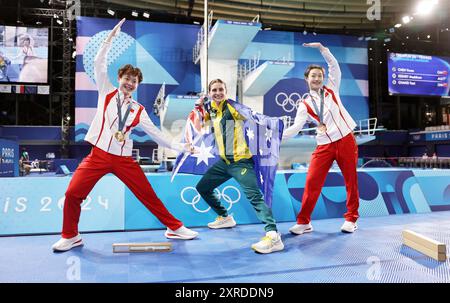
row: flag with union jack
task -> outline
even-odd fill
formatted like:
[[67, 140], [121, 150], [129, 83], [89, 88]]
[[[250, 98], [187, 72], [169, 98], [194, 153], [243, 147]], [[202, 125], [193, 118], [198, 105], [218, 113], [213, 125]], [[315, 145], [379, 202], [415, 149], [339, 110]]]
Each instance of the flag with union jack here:
[[[254, 167], [259, 187], [264, 195], [266, 204], [271, 207], [272, 203], [273, 189], [278, 162], [281, 140], [284, 127], [283, 121], [277, 117], [269, 117], [255, 112], [246, 106], [230, 99], [226, 101], [244, 118], [243, 127], [245, 140], [253, 157]], [[188, 153], [183, 153], [179, 154], [175, 162], [172, 174], [172, 181], [177, 173], [204, 174], [213, 164], [217, 162], [220, 158], [209, 116], [209, 103], [204, 106], [196, 105], [189, 115], [186, 123], [184, 136], [182, 141], [191, 143], [196, 149], [196, 153], [192, 154]]]

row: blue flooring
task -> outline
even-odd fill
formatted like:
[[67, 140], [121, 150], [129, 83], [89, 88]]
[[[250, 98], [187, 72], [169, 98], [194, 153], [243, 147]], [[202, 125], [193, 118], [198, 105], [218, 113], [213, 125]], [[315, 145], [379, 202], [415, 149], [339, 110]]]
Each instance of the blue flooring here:
[[[187, 241], [165, 239], [163, 230], [124, 232], [90, 233], [82, 234], [85, 245], [64, 253], [53, 253], [50, 246], [59, 239], [59, 235], [0, 237], [0, 282], [107, 282], [188, 282], [209, 283], [250, 282], [254, 283], [281, 282], [297, 283], [302, 282], [322, 283], [327, 282], [359, 283], [450, 282], [449, 261], [438, 262], [402, 244], [401, 230], [410, 229], [445, 243], [450, 244], [450, 211], [422, 214], [411, 214], [364, 218], [359, 219], [359, 229], [353, 234], [342, 234], [339, 229], [344, 219], [313, 220], [314, 232], [299, 236], [289, 234], [288, 229], [294, 222], [278, 223], [285, 245], [284, 251], [266, 255], [257, 254], [249, 247], [264, 234], [262, 224], [240, 225], [232, 229], [220, 230], [210, 230], [206, 228], [195, 228], [200, 234], [198, 239]], [[172, 241], [173, 252], [121, 254], [112, 254], [112, 244], [122, 242], [157, 242]]]

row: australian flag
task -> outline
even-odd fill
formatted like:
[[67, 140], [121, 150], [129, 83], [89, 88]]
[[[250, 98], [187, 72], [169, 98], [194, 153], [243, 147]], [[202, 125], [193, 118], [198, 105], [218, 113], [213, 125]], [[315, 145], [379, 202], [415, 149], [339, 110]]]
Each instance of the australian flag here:
[[[251, 153], [253, 155], [254, 167], [259, 187], [263, 193], [267, 205], [271, 207], [272, 203], [273, 189], [278, 162], [281, 140], [284, 127], [283, 121], [279, 118], [275, 117], [269, 117], [255, 112], [246, 106], [229, 99], [227, 101], [240, 115], [244, 117], [243, 126], [244, 136]], [[188, 142], [195, 146], [197, 151], [195, 154], [181, 153], [176, 159], [172, 173], [172, 181], [177, 173], [203, 174], [220, 158], [213, 131], [211, 125], [210, 120], [206, 119], [207, 114], [208, 104], [201, 106], [196, 105], [189, 115], [185, 127], [185, 133], [183, 139], [184, 143]]]

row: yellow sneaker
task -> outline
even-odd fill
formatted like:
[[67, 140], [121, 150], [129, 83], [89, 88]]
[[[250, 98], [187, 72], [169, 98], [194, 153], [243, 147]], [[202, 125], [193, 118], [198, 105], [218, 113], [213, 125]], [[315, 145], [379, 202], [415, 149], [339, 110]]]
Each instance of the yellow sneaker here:
[[219, 216], [216, 219], [216, 220], [207, 224], [209, 228], [214, 229], [227, 228], [231, 228], [237, 225], [232, 215], [229, 215], [225, 217]]
[[278, 251], [280, 251], [284, 249], [284, 245], [281, 239], [281, 237], [280, 233], [274, 231], [271, 231], [267, 232], [265, 237], [263, 237], [260, 241], [256, 243], [251, 246], [252, 249], [259, 253], [266, 254]]

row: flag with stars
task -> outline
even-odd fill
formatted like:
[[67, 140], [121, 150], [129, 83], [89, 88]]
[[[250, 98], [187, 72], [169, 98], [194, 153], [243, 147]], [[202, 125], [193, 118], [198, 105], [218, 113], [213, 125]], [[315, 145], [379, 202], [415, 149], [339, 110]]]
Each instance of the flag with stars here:
[[[281, 119], [277, 117], [270, 117], [254, 112], [248, 107], [232, 100], [226, 100], [230, 105], [245, 118], [243, 125], [245, 139], [253, 157], [255, 173], [259, 187], [264, 195], [265, 202], [270, 208], [272, 204], [273, 189], [278, 162], [281, 141], [284, 125]], [[172, 181], [177, 173], [204, 174], [220, 157], [215, 142], [214, 134], [205, 122], [206, 111], [203, 106], [196, 106], [194, 110], [189, 114], [186, 125], [183, 141], [192, 143], [195, 147], [197, 152], [193, 154], [185, 153], [181, 153], [176, 159], [172, 173]]]
[[205, 125], [205, 120], [206, 110], [201, 106], [195, 106], [194, 110], [189, 115], [186, 123], [184, 136], [182, 142], [185, 143], [189, 142], [195, 147], [196, 153], [192, 154], [186, 153], [182, 153], [177, 156], [172, 173], [172, 181], [177, 173], [203, 174], [220, 158], [215, 143], [215, 138], [211, 128]]
[[244, 126], [245, 137], [250, 150], [253, 155], [254, 167], [259, 187], [264, 195], [265, 202], [270, 208], [272, 205], [273, 189], [278, 165], [281, 140], [284, 128], [284, 124], [281, 118], [275, 117], [269, 117], [265, 115], [254, 112], [249, 107], [231, 100], [227, 100], [245, 119]]

